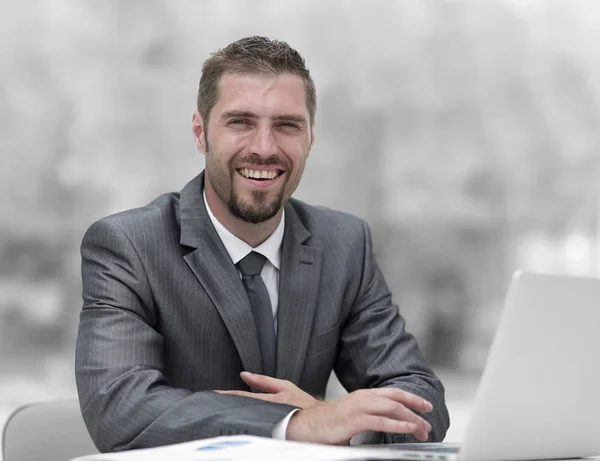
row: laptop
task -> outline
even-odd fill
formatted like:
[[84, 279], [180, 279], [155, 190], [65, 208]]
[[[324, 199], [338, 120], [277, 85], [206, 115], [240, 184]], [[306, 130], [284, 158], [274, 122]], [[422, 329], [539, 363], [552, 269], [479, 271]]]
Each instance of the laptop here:
[[472, 409], [471, 416], [461, 444], [430, 443], [399, 444], [386, 447], [394, 449], [396, 459], [439, 461], [490, 461], [577, 458], [600, 455], [600, 279], [537, 274], [517, 271], [511, 283], [498, 327]]

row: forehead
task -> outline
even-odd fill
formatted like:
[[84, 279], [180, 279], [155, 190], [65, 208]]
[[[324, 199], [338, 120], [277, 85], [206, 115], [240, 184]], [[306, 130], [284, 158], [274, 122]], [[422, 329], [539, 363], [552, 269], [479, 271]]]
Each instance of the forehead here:
[[306, 106], [306, 92], [304, 82], [301, 77], [293, 74], [285, 73], [281, 74], [250, 74], [246, 75], [226, 74], [221, 77], [219, 84], [219, 97], [213, 109], [215, 115], [225, 112], [235, 110], [249, 111], [261, 115], [268, 116], [284, 114], [293, 114], [304, 115], [308, 120], [308, 110]]

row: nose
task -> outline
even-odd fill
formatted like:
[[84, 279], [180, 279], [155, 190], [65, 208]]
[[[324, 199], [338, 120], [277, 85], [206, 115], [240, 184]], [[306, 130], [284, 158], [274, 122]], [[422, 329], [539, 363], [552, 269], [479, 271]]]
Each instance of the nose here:
[[275, 140], [270, 125], [266, 124], [259, 124], [254, 131], [249, 147], [250, 153], [263, 157], [268, 157], [273, 155], [277, 152]]

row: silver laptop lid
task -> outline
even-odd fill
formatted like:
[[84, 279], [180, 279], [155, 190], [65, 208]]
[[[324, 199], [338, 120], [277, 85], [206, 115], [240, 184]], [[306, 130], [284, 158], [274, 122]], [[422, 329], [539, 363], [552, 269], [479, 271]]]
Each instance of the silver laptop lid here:
[[515, 275], [508, 293], [499, 327], [492, 345], [474, 404], [459, 456], [462, 461], [488, 461], [542, 459], [583, 457], [600, 454], [600, 333], [600, 279], [544, 275], [521, 272]]

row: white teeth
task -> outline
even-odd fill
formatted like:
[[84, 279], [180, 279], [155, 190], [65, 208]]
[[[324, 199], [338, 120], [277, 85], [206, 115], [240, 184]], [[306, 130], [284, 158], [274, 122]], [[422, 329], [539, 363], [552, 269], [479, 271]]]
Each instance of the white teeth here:
[[241, 174], [247, 178], [262, 179], [273, 179], [278, 176], [279, 173], [276, 171], [257, 170], [253, 170], [246, 168], [240, 170]]

